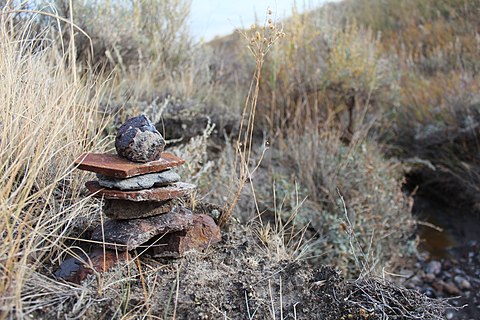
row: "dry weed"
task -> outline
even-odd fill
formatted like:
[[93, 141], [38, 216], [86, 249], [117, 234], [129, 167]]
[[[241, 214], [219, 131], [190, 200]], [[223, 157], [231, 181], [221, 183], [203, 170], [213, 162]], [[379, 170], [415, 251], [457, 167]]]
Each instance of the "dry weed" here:
[[2, 316], [10, 315], [21, 319], [27, 311], [22, 304], [25, 287], [40, 269], [45, 261], [54, 260], [63, 251], [65, 238], [75, 229], [75, 219], [89, 213], [89, 207], [85, 201], [78, 201], [84, 175], [74, 173], [73, 160], [87, 150], [102, 148], [101, 132], [106, 120], [96, 110], [102, 93], [100, 85], [96, 84], [96, 79], [86, 75], [79, 79], [74, 78], [75, 69], [66, 63], [73, 60], [60, 55], [54, 46], [48, 46], [41, 49], [33, 45], [40, 42], [47, 43], [49, 39], [36, 38], [36, 34], [31, 34], [27, 24], [17, 26], [12, 19], [14, 15], [6, 6], [2, 12], [0, 42], [0, 78], [0, 142], [1, 154], [0, 205], [1, 209], [0, 232], [2, 245], [0, 249], [0, 295]]
[[272, 19], [272, 11], [268, 9], [264, 26], [257, 29], [257, 25], [252, 25], [248, 33], [243, 33], [244, 38], [248, 41], [247, 47], [254, 58], [256, 63], [254, 72], [245, 103], [241, 118], [239, 132], [235, 148], [235, 153], [233, 170], [232, 175], [232, 182], [229, 187], [229, 193], [227, 202], [225, 204], [225, 209], [219, 220], [219, 225], [224, 226], [233, 215], [233, 211], [239, 198], [245, 183], [250, 179], [253, 172], [258, 168], [258, 164], [253, 164], [251, 155], [257, 103], [259, 94], [261, 74], [266, 55], [278, 39], [285, 37], [285, 33], [276, 25]]

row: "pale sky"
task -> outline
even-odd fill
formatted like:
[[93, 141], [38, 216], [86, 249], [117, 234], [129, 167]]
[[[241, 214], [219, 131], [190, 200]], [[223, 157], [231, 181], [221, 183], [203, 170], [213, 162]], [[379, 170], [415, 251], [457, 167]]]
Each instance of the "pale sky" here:
[[235, 28], [244, 27], [248, 27], [255, 22], [255, 12], [261, 21], [263, 21], [268, 8], [272, 9], [274, 17], [279, 21], [290, 15], [292, 7], [296, 2], [298, 10], [303, 12], [304, 8], [315, 8], [326, 2], [331, 2], [331, 0], [302, 0], [298, 1], [290, 0], [192, 0], [191, 13], [191, 26], [193, 34], [197, 40], [203, 39], [207, 42], [217, 36], [230, 34]]

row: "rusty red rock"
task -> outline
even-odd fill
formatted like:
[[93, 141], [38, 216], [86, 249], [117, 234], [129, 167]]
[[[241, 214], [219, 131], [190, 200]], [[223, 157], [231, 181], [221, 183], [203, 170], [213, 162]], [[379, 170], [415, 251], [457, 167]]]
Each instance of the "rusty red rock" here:
[[87, 276], [96, 272], [106, 272], [119, 262], [128, 260], [129, 256], [128, 252], [117, 252], [113, 250], [107, 250], [98, 249], [88, 254], [88, 258], [85, 254], [80, 255], [78, 258], [70, 257], [63, 261], [59, 268], [55, 273], [56, 277], [73, 283], [80, 284]]
[[98, 153], [89, 153], [83, 154], [75, 160], [74, 164], [78, 166], [78, 169], [89, 171], [116, 178], [128, 178], [138, 175], [159, 172], [179, 166], [186, 162], [182, 159], [168, 152], [163, 152], [160, 159], [158, 160], [145, 163], [136, 163], [123, 158], [116, 154]]
[[186, 252], [195, 251], [202, 252], [209, 247], [221, 241], [221, 234], [220, 229], [210, 216], [202, 214], [195, 214], [193, 217], [193, 228], [169, 234], [155, 241], [157, 245], [152, 247], [153, 255], [155, 257], [171, 257], [178, 258], [184, 256]]

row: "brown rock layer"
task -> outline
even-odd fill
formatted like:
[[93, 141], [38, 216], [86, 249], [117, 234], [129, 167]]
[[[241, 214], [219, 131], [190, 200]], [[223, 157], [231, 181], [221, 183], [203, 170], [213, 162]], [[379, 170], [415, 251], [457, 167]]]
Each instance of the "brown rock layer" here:
[[192, 184], [178, 182], [166, 187], [160, 187], [142, 190], [137, 190], [125, 191], [101, 187], [97, 181], [90, 181], [86, 183], [87, 190], [96, 197], [102, 197], [106, 199], [116, 199], [134, 201], [162, 201], [177, 198], [188, 194], [194, 190], [196, 186]]
[[193, 215], [190, 210], [180, 207], [176, 207], [171, 212], [151, 217], [128, 220], [110, 220], [104, 223], [102, 233], [102, 226], [98, 226], [93, 232], [92, 236], [92, 240], [104, 242], [107, 248], [114, 248], [121, 251], [128, 250], [132, 250], [147, 242], [155, 236], [180, 231], [193, 227]]
[[137, 202], [125, 200], [111, 200], [107, 199], [104, 204], [103, 209], [104, 214], [108, 217], [114, 219], [133, 219], [149, 217], [162, 214], [169, 212], [173, 209], [174, 203], [172, 200], [160, 201], [161, 202], [153, 201], [149, 201]]

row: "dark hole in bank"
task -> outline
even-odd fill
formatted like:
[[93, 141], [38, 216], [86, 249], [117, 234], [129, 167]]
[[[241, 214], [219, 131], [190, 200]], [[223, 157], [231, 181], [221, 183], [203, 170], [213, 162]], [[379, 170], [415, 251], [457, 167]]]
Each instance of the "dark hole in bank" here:
[[405, 191], [413, 194], [414, 202], [412, 210], [413, 215], [419, 222], [417, 231], [420, 241], [419, 248], [420, 252], [427, 252], [432, 259], [453, 258], [457, 257], [460, 253], [460, 248], [473, 242], [480, 243], [480, 216], [479, 211], [474, 208], [472, 204], [464, 201], [451, 190], [445, 188], [439, 183], [430, 183], [424, 172], [419, 171], [409, 173], [406, 177]]

